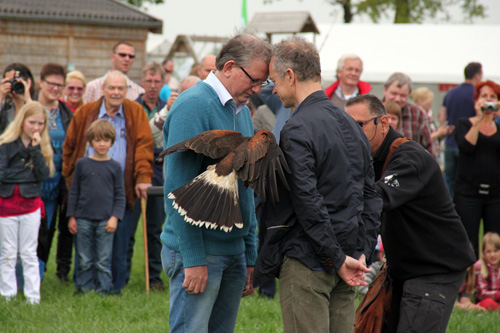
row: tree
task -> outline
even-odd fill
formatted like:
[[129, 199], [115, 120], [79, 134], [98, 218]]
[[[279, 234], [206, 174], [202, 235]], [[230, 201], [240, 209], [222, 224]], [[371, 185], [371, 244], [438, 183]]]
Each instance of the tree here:
[[[344, 13], [344, 23], [351, 23], [354, 17], [366, 15], [375, 23], [379, 22], [382, 17], [389, 18], [394, 14], [394, 23], [422, 23], [425, 18], [437, 18], [440, 16], [442, 20], [449, 21], [451, 17], [450, 10], [453, 6], [460, 5], [466, 22], [471, 22], [476, 18], [480, 18], [485, 17], [485, 7], [479, 2], [482, 0], [324, 0], [328, 3], [334, 6], [341, 6]], [[274, 0], [264, 0], [264, 3], [272, 3]]]
[[453, 6], [460, 5], [466, 21], [471, 22], [476, 18], [485, 17], [484, 11], [485, 9], [479, 0], [366, 0], [359, 2], [356, 6], [356, 14], [359, 15], [367, 14], [373, 22], [378, 22], [382, 16], [389, 17], [390, 12], [394, 11], [394, 23], [420, 23], [427, 18], [435, 18], [439, 16], [443, 16], [443, 20], [447, 21], [451, 18], [449, 10]]

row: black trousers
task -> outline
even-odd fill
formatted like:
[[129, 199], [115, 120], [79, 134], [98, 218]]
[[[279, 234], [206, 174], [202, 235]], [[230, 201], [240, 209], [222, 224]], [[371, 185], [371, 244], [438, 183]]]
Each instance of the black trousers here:
[[477, 258], [479, 258], [478, 246], [479, 242], [479, 231], [481, 219], [483, 220], [484, 228], [484, 233], [489, 232], [495, 232], [500, 234], [500, 223], [499, 219], [500, 213], [500, 196], [492, 196], [488, 195], [478, 196], [466, 196], [459, 193], [455, 193], [454, 200], [456, 210], [461, 219], [474, 250]]
[[400, 332], [445, 333], [459, 289], [465, 278], [466, 271], [445, 274], [440, 274], [425, 276], [403, 281], [394, 280], [393, 284], [391, 310], [391, 321], [390, 332]]
[[[149, 273], [150, 284], [158, 282], [163, 283], [160, 277], [162, 269], [161, 255], [162, 243], [160, 237], [162, 231], [162, 227], [165, 220], [164, 203], [164, 198], [159, 196], [148, 196], [146, 212], [147, 228], [147, 234]], [[128, 245], [127, 258], [127, 281], [130, 279], [131, 263], [135, 241], [135, 235], [137, 228], [139, 219], [141, 215], [141, 200], [138, 198], [134, 206], [133, 217], [133, 222], [130, 240]]]

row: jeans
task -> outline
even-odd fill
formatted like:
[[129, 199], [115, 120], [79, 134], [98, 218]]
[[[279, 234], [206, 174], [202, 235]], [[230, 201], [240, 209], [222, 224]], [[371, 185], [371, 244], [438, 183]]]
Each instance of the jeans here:
[[121, 293], [121, 289], [126, 285], [128, 279], [127, 272], [127, 251], [131, 233], [133, 223], [134, 213], [127, 208], [125, 212], [123, 220], [118, 222], [117, 228], [114, 234], [112, 256], [112, 276], [113, 292], [118, 294]]
[[190, 295], [182, 286], [185, 277], [182, 256], [176, 252], [163, 245], [161, 256], [164, 270], [170, 278], [170, 312], [169, 323], [171, 332], [234, 332], [239, 306], [247, 276], [245, 254], [223, 256], [207, 255], [208, 278], [206, 288], [202, 294]]
[[76, 239], [79, 262], [78, 272], [76, 278], [77, 290], [86, 291], [94, 289], [103, 294], [107, 294], [111, 292], [111, 256], [113, 243], [114, 233], [110, 233], [105, 230], [106, 226], [107, 220], [95, 220], [77, 219], [77, 230]]
[[452, 146], [446, 145], [444, 149], [444, 179], [449, 191], [452, 198], [454, 197], [454, 188], [455, 180], [457, 176], [458, 168], [458, 160], [459, 150], [457, 146]]
[[280, 273], [280, 287], [279, 292], [284, 328], [284, 332], [312, 332], [330, 333], [337, 332], [353, 332], [355, 304], [355, 289], [343, 281], [338, 274], [329, 274], [321, 270], [312, 270], [296, 259], [285, 256]]
[[17, 254], [20, 253], [22, 263], [24, 280], [24, 293], [28, 301], [32, 303], [40, 303], [40, 282], [39, 265], [36, 251], [37, 249], [38, 237], [41, 215], [40, 208], [34, 212], [17, 216], [5, 217], [0, 217], [0, 246], [1, 250], [0, 261], [0, 295], [7, 297], [11, 297], [17, 294], [16, 267]]
[[[41, 251], [45, 253], [43, 256], [47, 258], [47, 261], [49, 256], [52, 239], [53, 234], [55, 226], [52, 224], [56, 222], [56, 218], [55, 218], [57, 211], [57, 200], [44, 200], [45, 211], [47, 220], [47, 225], [46, 234], [41, 237], [46, 237], [44, 247]], [[44, 259], [39, 259], [40, 273], [41, 280], [43, 280], [45, 269], [47, 262], [43, 260]]]

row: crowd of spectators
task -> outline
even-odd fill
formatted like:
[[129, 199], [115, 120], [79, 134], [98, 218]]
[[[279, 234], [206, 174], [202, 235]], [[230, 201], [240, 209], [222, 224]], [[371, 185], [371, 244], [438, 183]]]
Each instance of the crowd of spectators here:
[[[20, 156], [0, 155], [0, 294], [10, 300], [22, 286], [28, 303], [40, 303], [40, 286], [57, 228], [56, 276], [64, 283], [72, 279], [78, 292], [94, 290], [102, 294], [119, 294], [129, 281], [136, 230], [141, 211], [141, 200], [146, 201], [147, 229], [149, 256], [149, 283], [153, 289], [164, 290], [164, 283], [160, 276], [163, 267], [169, 275], [172, 302], [200, 316], [198, 328], [206, 325], [213, 314], [197, 310], [200, 304], [183, 302], [184, 293], [195, 295], [213, 287], [202, 267], [214, 270], [195, 240], [213, 241], [210, 250], [237, 255], [235, 248], [218, 242], [212, 231], [200, 234], [184, 233], [185, 221], [160, 197], [148, 197], [147, 189], [152, 186], [175, 187], [198, 173], [206, 163], [198, 158], [172, 159], [167, 169], [159, 156], [164, 147], [206, 130], [223, 128], [251, 133], [250, 113], [246, 116], [246, 104], [252, 111], [254, 130], [264, 127], [284, 139], [285, 155], [293, 170], [291, 198], [280, 203], [280, 215], [297, 219], [296, 233], [287, 244], [280, 294], [284, 313], [285, 328], [316, 320], [305, 312], [300, 315], [288, 309], [296, 301], [287, 290], [299, 283], [296, 274], [307, 274], [332, 258], [316, 256], [315, 245], [309, 248], [309, 238], [318, 240], [324, 252], [332, 243], [332, 253], [345, 246], [358, 247], [360, 240], [331, 232], [329, 227], [316, 233], [297, 226], [315, 215], [307, 211], [316, 204], [293, 184], [302, 184], [301, 173], [310, 170], [322, 185], [335, 177], [328, 173], [318, 176], [317, 162], [332, 173], [338, 167], [344, 181], [335, 183], [337, 191], [312, 190], [333, 203], [349, 189], [354, 191], [341, 206], [346, 207], [358, 200], [356, 226], [363, 223], [367, 246], [334, 258], [335, 263], [323, 268], [325, 275], [337, 273], [346, 282], [333, 287], [348, 290], [350, 286], [367, 284], [357, 280], [372, 259], [379, 219], [383, 224], [382, 241], [389, 240], [385, 247], [395, 280], [395, 290], [403, 300], [407, 280], [429, 283], [398, 257], [405, 251], [445, 269], [429, 269], [429, 275], [446, 280], [451, 291], [464, 280], [463, 268], [469, 266], [467, 277], [457, 297], [457, 307], [476, 310], [497, 309], [499, 300], [500, 223], [496, 220], [500, 212], [500, 136], [499, 127], [500, 86], [492, 81], [483, 81], [480, 63], [469, 63], [464, 71], [465, 82], [450, 90], [445, 98], [437, 122], [432, 109], [435, 95], [426, 87], [413, 90], [412, 79], [405, 73], [395, 72], [384, 82], [383, 96], [368, 95], [372, 89], [370, 84], [360, 80], [364, 64], [358, 55], [345, 54], [338, 61], [337, 80], [323, 91], [320, 72], [307, 76], [311, 68], [294, 67], [289, 73], [286, 55], [299, 45], [300, 50], [314, 53], [314, 47], [297, 39], [280, 44], [271, 52], [270, 46], [254, 37], [239, 36], [229, 42], [218, 56], [208, 55], [180, 82], [174, 76], [174, 60], [167, 57], [162, 64], [151, 62], [143, 68], [140, 83], [133, 82], [127, 75], [135, 61], [135, 47], [128, 41], [119, 41], [111, 48], [111, 70], [88, 83], [84, 69], [67, 72], [61, 64], [47, 63], [42, 67], [36, 92], [34, 78], [28, 66], [18, 63], [7, 65], [0, 83], [0, 151], [11, 149], [15, 142], [24, 142], [17, 153], [34, 160], [30, 165], [34, 171], [16, 179], [9, 170], [18, 166]], [[462, 251], [463, 257], [451, 263], [441, 257], [432, 259], [428, 249], [435, 249], [435, 257], [444, 255], [422, 230], [427, 224], [415, 225], [413, 235], [420, 234], [428, 246], [420, 253], [423, 242], [415, 245], [386, 228], [413, 220], [411, 208], [419, 196], [424, 200], [434, 197], [421, 218], [447, 223], [453, 221], [451, 238], [436, 238], [440, 243], [468, 238], [477, 260], [473, 265], [471, 252]], [[256, 253], [254, 202], [241, 191], [247, 211], [245, 226], [229, 244], [246, 243], [248, 258], [239, 258], [238, 282], [245, 294], [253, 291], [247, 276], [252, 276]], [[406, 158], [420, 158], [422, 170], [399, 174], [400, 179], [410, 178], [415, 183], [413, 192], [396, 192], [398, 179], [383, 177], [386, 164], [382, 169], [391, 141], [404, 137], [414, 142], [399, 153], [402, 165], [392, 166], [400, 172]], [[36, 242], [39, 278], [34, 277], [33, 242], [16, 244], [7, 235], [13, 218], [27, 213], [29, 218], [19, 220], [20, 225], [39, 219], [38, 225], [31, 224], [30, 235], [37, 229]], [[21, 184], [27, 180], [39, 185], [40, 206], [30, 203], [33, 211], [25, 212], [3, 209], [25, 195], [23, 191], [7, 189], [5, 184]], [[328, 139], [327, 132], [343, 132], [345, 141], [335, 151], [345, 150], [345, 168], [330, 155], [318, 162], [325, 146], [339, 144], [341, 138]], [[262, 282], [262, 294], [275, 297], [274, 277], [267, 276]], [[309, 151], [315, 142], [303, 143], [304, 130], [311, 139], [325, 131], [319, 151]], [[186, 324], [180, 312], [171, 308], [171, 325], [179, 328]], [[444, 177], [433, 161], [439, 158], [439, 147], [444, 139]], [[226, 297], [237, 309], [226, 319], [234, 326], [240, 295]], [[344, 218], [343, 211], [335, 207], [321, 217], [332, 220]], [[313, 114], [321, 101], [323, 109], [336, 113], [334, 122], [323, 113]], [[373, 279], [386, 259], [380, 257], [369, 275]], [[38, 135], [26, 131], [37, 121], [43, 123]], [[266, 228], [266, 213], [257, 215], [260, 230]], [[179, 253], [183, 255], [170, 267], [165, 258]], [[367, 191], [375, 193], [369, 218]], [[102, 186], [102, 192], [95, 198], [89, 185]], [[232, 109], [230, 116], [214, 118], [214, 113]], [[357, 140], [359, 152], [347, 147]], [[73, 278], [69, 275], [74, 249]], [[216, 294], [207, 295], [207, 301], [215, 302]], [[432, 223], [427, 231], [441, 232]], [[303, 299], [311, 296], [306, 293], [293, 296]], [[231, 96], [223, 95], [221, 84], [225, 87]], [[231, 49], [245, 44], [243, 52]], [[295, 91], [284, 82], [288, 76]], [[265, 88], [270, 73], [273, 84]], [[94, 171], [106, 176], [94, 179]], [[481, 219], [485, 235], [479, 235]], [[353, 179], [342, 176], [348, 172], [354, 174]], [[325, 125], [340, 122], [340, 128]], [[53, 154], [47, 154], [47, 139]], [[102, 203], [107, 203], [116, 209], [106, 209]], [[340, 238], [341, 246], [330, 242]], [[52, 161], [41, 165], [48, 155]]]

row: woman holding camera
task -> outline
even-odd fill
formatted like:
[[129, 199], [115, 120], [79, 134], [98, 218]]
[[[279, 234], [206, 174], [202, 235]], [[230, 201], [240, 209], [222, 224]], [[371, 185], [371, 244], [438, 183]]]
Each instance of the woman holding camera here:
[[491, 80], [477, 83], [474, 92], [474, 99], [476, 116], [469, 118], [462, 118], [457, 121], [455, 131], [455, 138], [459, 147], [458, 174], [454, 189], [455, 193], [454, 200], [457, 212], [461, 218], [477, 257], [478, 253], [478, 240], [480, 221], [483, 220], [484, 232], [493, 232], [500, 233], [500, 133], [499, 128], [495, 121], [496, 117], [500, 116], [499, 110], [500, 86]]
[[18, 110], [28, 102], [31, 101], [34, 94], [34, 81], [32, 73], [28, 67], [19, 63], [12, 63], [5, 68], [3, 74], [3, 78], [0, 82], [0, 134], [2, 134], [7, 127], [12, 121]]

